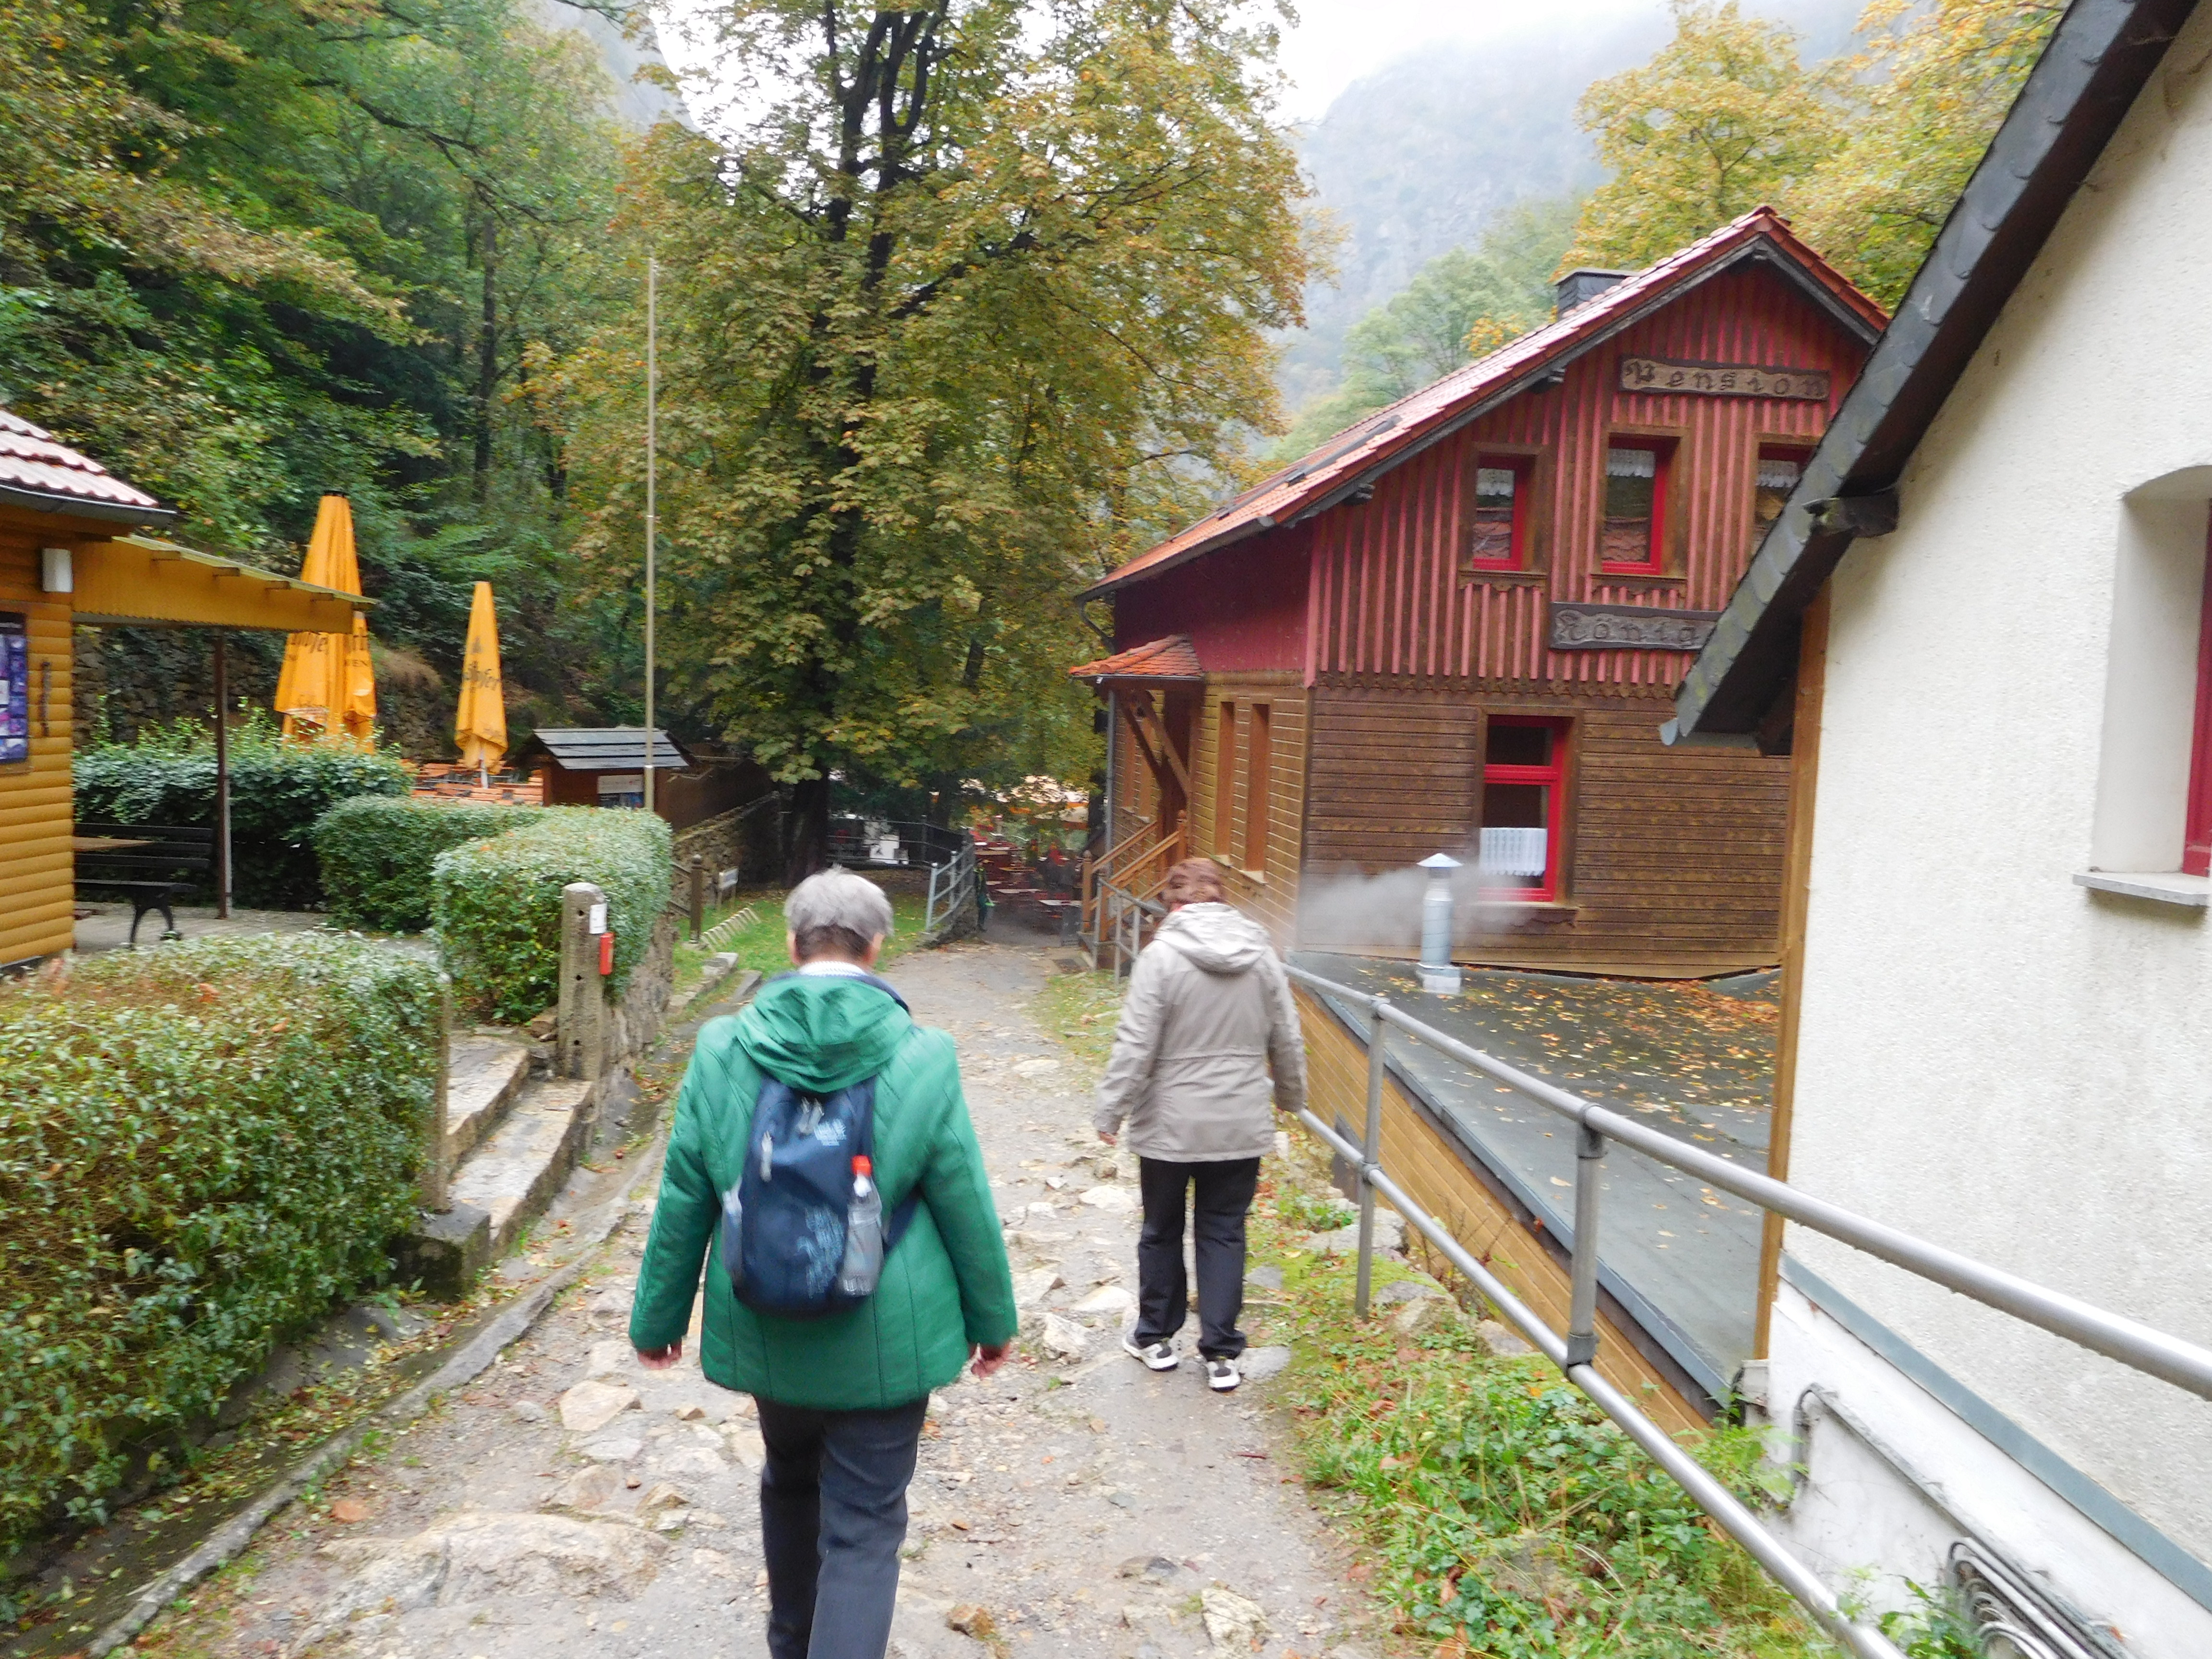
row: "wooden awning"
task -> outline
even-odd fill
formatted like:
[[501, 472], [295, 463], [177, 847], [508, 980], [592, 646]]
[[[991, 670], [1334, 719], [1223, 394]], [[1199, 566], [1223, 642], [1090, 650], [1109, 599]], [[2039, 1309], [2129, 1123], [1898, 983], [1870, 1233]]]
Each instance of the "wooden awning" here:
[[374, 602], [149, 537], [129, 536], [79, 544], [73, 556], [72, 602], [76, 622], [90, 624], [243, 629], [286, 632], [351, 634], [356, 614], [368, 611]]
[[1176, 634], [1068, 670], [1070, 676], [1095, 682], [1150, 685], [1199, 684], [1205, 677], [1191, 638]]

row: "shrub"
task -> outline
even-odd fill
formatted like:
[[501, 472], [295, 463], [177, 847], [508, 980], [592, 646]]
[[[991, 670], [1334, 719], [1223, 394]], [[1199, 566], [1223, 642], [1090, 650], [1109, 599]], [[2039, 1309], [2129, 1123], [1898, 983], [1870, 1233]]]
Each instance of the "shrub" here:
[[56, 1518], [103, 1519], [105, 1498], [144, 1457], [162, 1458], [179, 1429], [208, 1418], [237, 1381], [258, 1369], [276, 1342], [380, 1273], [389, 1241], [410, 1223], [419, 1151], [434, 1097], [439, 991], [428, 964], [342, 938], [293, 935], [215, 939], [94, 958], [59, 990], [32, 987], [0, 992], [0, 1556]]
[[[273, 719], [258, 713], [234, 725], [230, 734], [231, 808], [234, 896], [243, 905], [289, 908], [313, 908], [323, 895], [310, 834], [316, 821], [338, 801], [362, 795], [405, 796], [412, 787], [411, 773], [394, 753], [365, 751], [346, 739], [285, 740]], [[135, 742], [96, 744], [76, 751], [72, 764], [76, 816], [82, 821], [214, 827], [216, 780], [212, 732], [196, 722], [179, 721], [168, 726], [145, 728]]]
[[524, 1021], [554, 1003], [558, 991], [560, 897], [564, 884], [592, 882], [606, 893], [616, 942], [614, 986], [618, 992], [647, 951], [656, 921], [669, 902], [672, 870], [672, 832], [659, 816], [623, 809], [551, 808], [526, 827], [446, 850], [434, 860], [434, 912], [441, 951], [459, 1005], [498, 1020]]
[[325, 901], [334, 920], [341, 925], [404, 933], [430, 927], [433, 919], [433, 866], [439, 854], [454, 846], [500, 835], [536, 820], [538, 808], [442, 800], [424, 797], [372, 795], [340, 802], [316, 821], [313, 834]]

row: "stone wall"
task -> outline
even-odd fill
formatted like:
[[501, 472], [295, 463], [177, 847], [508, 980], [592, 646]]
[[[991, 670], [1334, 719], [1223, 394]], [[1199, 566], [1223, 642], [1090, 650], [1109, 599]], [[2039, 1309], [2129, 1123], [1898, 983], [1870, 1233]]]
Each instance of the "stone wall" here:
[[649, 1049], [660, 1035], [673, 994], [673, 951], [679, 924], [673, 913], [664, 911], [657, 921], [647, 955], [634, 969], [622, 994], [608, 996], [606, 1037], [602, 1074], [625, 1068]]
[[718, 872], [737, 868], [741, 884], [767, 880], [776, 867], [779, 814], [773, 798], [764, 798], [678, 830], [673, 837], [674, 868], [672, 897], [678, 908], [688, 912], [691, 863], [696, 855], [703, 859], [708, 902], [713, 903]]

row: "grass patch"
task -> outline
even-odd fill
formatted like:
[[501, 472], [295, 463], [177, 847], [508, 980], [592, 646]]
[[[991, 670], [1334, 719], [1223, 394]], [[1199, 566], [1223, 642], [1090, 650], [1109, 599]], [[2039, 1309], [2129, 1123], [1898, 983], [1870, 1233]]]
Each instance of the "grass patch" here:
[[1109, 972], [1087, 972], [1059, 975], [1047, 981], [1033, 1004], [1033, 1012], [1041, 1027], [1089, 1068], [1093, 1075], [1103, 1074], [1109, 1054], [1122, 998], [1123, 982]]
[[[676, 947], [674, 989], [679, 996], [698, 985], [709, 958], [725, 951], [738, 956], [738, 971], [755, 970], [768, 977], [790, 969], [782, 906], [789, 890], [781, 887], [743, 888], [727, 900], [706, 909], [702, 934], [709, 933], [750, 909], [753, 918], [721, 936], [716, 943], [691, 943], [687, 925]], [[884, 888], [892, 904], [896, 930], [885, 945], [878, 966], [889, 964], [919, 945], [927, 909], [926, 875], [901, 872], [860, 872]]]
[[[1309, 1227], [1317, 1186], [1297, 1169], [1273, 1164], [1253, 1219], [1254, 1258], [1283, 1267], [1285, 1290], [1268, 1314], [1269, 1341], [1291, 1341], [1299, 1356], [1283, 1388], [1309, 1486], [1364, 1546], [1361, 1576], [1401, 1634], [1432, 1646], [1439, 1659], [1808, 1659], [1836, 1651], [1803, 1620], [1795, 1603], [1598, 1409], [1540, 1358], [1494, 1358], [1468, 1325], [1406, 1338], [1381, 1317], [1358, 1327], [1350, 1319], [1353, 1259], [1312, 1257], [1294, 1247]], [[1724, 1428], [1698, 1437], [1695, 1452], [1741, 1497], [1756, 1502], [1770, 1478], [1753, 1431]], [[1405, 1272], [1378, 1261], [1378, 1285]]]

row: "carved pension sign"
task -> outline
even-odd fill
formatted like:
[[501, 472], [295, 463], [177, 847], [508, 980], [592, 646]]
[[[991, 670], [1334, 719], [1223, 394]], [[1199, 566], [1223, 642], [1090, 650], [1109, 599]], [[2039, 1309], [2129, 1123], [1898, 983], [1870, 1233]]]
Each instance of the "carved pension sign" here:
[[1551, 605], [1549, 644], [1553, 650], [1649, 649], [1695, 652], [1704, 648], [1720, 612], [1661, 609], [1649, 606], [1554, 602]]
[[1656, 393], [1688, 393], [1825, 401], [1830, 394], [1830, 376], [1826, 371], [1780, 368], [1680, 362], [1630, 356], [1620, 360], [1620, 390]]

